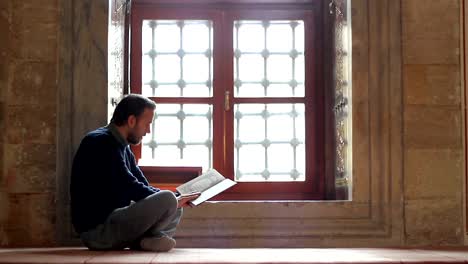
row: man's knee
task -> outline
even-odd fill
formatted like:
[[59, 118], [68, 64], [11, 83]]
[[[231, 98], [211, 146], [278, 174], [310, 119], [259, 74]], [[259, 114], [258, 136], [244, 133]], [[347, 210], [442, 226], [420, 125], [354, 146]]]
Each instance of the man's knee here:
[[163, 206], [169, 209], [173, 209], [177, 208], [178, 203], [175, 195], [172, 191], [162, 190], [154, 194], [149, 197], [155, 204], [155, 206]]

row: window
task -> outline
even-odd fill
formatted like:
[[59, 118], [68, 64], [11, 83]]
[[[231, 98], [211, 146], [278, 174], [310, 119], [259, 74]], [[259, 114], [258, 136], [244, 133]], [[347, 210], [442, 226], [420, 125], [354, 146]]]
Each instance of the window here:
[[177, 2], [151, 1], [138, 1], [132, 6], [131, 39], [131, 92], [148, 96], [158, 104], [151, 134], [145, 137], [142, 144], [133, 149], [141, 165], [152, 167], [201, 167], [205, 170], [212, 167], [240, 183], [216, 199], [323, 199], [325, 195], [325, 153], [333, 150], [333, 144], [326, 144], [326, 134], [331, 131], [325, 116], [330, 116], [328, 98], [326, 86], [330, 64], [327, 60], [327, 39], [324, 35], [328, 28], [322, 15], [325, 8], [323, 1], [285, 1], [259, 4], [254, 1], [244, 1], [240, 4], [226, 3], [213, 4], [209, 1], [193, 1], [180, 7]]

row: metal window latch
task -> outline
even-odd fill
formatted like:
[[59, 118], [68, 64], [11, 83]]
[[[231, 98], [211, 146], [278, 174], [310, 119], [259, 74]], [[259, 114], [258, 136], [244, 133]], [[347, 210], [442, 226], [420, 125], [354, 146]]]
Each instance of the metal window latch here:
[[225, 108], [225, 111], [229, 111], [230, 109], [230, 93], [231, 92], [227, 91], [225, 93], [225, 101], [224, 99], [225, 106], [224, 104]]
[[118, 103], [118, 100], [114, 97], [112, 97], [111, 100], [111, 105], [115, 107]]

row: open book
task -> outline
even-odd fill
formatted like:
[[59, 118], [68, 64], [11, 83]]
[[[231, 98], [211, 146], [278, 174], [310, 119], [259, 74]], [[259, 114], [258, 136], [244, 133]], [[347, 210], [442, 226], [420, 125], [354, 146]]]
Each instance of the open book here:
[[236, 182], [226, 178], [214, 169], [211, 169], [199, 176], [177, 187], [176, 189], [182, 196], [191, 194], [192, 193], [200, 192], [201, 194], [198, 198], [190, 202], [194, 206], [196, 206], [229, 188], [236, 184]]

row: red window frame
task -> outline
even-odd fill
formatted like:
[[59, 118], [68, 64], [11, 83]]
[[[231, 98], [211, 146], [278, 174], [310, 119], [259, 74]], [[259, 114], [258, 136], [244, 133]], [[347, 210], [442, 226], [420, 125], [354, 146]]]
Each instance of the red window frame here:
[[[325, 96], [327, 79], [324, 75], [327, 71], [325, 42], [329, 39], [324, 36], [325, 19], [322, 14], [325, 9], [323, 0], [295, 1], [255, 1], [251, 0], [227, 1], [223, 4], [218, 1], [203, 0], [169, 1], [147, 0], [134, 0], [132, 5], [131, 26], [131, 61], [130, 80], [132, 93], [141, 93], [142, 52], [141, 35], [142, 21], [148, 19], [209, 19], [213, 21], [213, 98], [169, 98], [151, 97], [157, 104], [166, 103], [200, 103], [213, 105], [213, 167], [229, 178], [234, 179], [234, 146], [229, 142], [234, 142], [234, 124], [233, 105], [237, 103], [304, 103], [306, 118], [306, 180], [302, 182], [241, 182], [217, 197], [213, 200], [318, 200], [326, 198], [325, 187], [326, 181], [325, 154], [333, 150], [333, 144], [326, 144], [325, 134], [330, 130], [330, 123], [325, 120], [332, 115], [324, 109], [330, 109]], [[294, 19], [305, 20], [305, 69], [306, 73], [304, 98], [269, 98], [234, 98], [233, 93], [234, 82], [233, 69], [233, 21], [239, 19], [279, 19], [283, 20]], [[144, 174], [155, 181], [168, 182], [161, 170], [143, 167]], [[224, 109], [226, 90], [231, 94], [229, 111]], [[192, 172], [190, 176], [177, 178], [174, 183], [181, 183], [195, 176]], [[141, 155], [141, 145], [132, 148], [138, 160]], [[181, 172], [188, 169], [179, 168]]]

